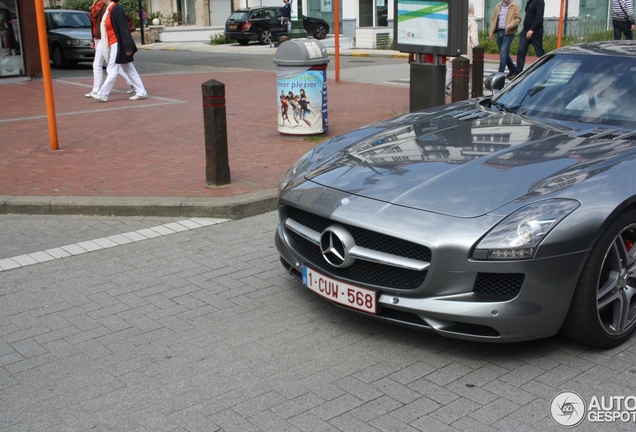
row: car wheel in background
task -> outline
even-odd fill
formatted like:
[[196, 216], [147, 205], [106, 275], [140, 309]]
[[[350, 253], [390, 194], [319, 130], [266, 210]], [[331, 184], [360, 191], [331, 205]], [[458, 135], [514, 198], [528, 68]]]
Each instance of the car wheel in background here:
[[562, 331], [564, 335], [578, 341], [599, 347], [608, 348], [617, 346], [629, 338], [636, 328], [636, 210], [631, 210], [622, 214], [606, 229], [592, 249], [584, 268], [578, 284]]
[[327, 28], [322, 24], [317, 24], [314, 29], [314, 30], [313, 34], [314, 38], [321, 40], [325, 38], [327, 34]]
[[65, 58], [64, 53], [62, 49], [59, 45], [55, 45], [53, 48], [52, 57], [53, 65], [57, 68], [62, 68], [66, 66], [67, 62]]
[[269, 29], [265, 29], [261, 31], [259, 35], [258, 40], [260, 44], [270, 44], [271, 42], [272, 35]]

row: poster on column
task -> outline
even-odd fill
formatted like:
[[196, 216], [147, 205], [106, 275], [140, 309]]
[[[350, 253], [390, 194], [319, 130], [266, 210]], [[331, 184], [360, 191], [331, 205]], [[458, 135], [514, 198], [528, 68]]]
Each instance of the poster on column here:
[[303, 135], [323, 133], [328, 131], [326, 76], [326, 67], [318, 68], [303, 68], [297, 73], [277, 77], [278, 107], [278, 131], [283, 134]]

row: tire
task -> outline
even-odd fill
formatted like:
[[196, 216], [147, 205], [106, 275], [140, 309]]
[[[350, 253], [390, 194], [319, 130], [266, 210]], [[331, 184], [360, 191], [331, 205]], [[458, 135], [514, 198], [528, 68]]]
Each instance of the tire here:
[[314, 29], [313, 36], [316, 39], [321, 40], [325, 38], [327, 34], [327, 28], [322, 24], [317, 24]]
[[53, 65], [57, 68], [61, 68], [66, 67], [68, 63], [67, 62], [65, 58], [64, 53], [60, 45], [55, 45], [53, 49], [52, 56]]
[[249, 41], [250, 40], [244, 39], [240, 39], [236, 41], [240, 44], [238, 45], [244, 46], [248, 45]]
[[600, 348], [609, 348], [617, 346], [627, 340], [636, 328], [636, 210], [629, 210], [619, 215], [603, 233], [592, 249], [581, 275], [567, 316], [562, 329], [562, 334], [577, 341]]
[[262, 45], [267, 45], [271, 44], [272, 36], [272, 35], [269, 29], [263, 29], [260, 33], [258, 37], [258, 42]]

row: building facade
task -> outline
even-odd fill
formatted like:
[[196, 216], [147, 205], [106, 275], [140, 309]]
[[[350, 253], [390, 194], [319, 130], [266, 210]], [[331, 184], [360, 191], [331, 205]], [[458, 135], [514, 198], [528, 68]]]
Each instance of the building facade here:
[[[183, 16], [183, 24], [187, 25], [210, 26], [222, 26], [231, 12], [237, 9], [247, 7], [284, 5], [282, 0], [149, 0], [149, 10], [158, 12], [165, 16], [172, 14], [179, 14]], [[340, 21], [351, 21], [355, 23], [355, 27], [380, 27], [391, 26], [394, 13], [394, 0], [339, 0], [339, 13]], [[607, 21], [611, 0], [564, 0], [567, 16], [571, 18], [584, 17], [590, 20], [603, 20]], [[297, 9], [296, 2], [301, 1], [304, 15], [325, 19], [333, 30], [333, 13], [334, 1], [330, 0], [293, 0], [293, 7]], [[477, 18], [483, 22], [487, 23], [495, 7], [501, 0], [473, 0]], [[546, 1], [545, 17], [558, 19], [560, 15], [561, 0]], [[528, 0], [515, 0], [523, 9]]]

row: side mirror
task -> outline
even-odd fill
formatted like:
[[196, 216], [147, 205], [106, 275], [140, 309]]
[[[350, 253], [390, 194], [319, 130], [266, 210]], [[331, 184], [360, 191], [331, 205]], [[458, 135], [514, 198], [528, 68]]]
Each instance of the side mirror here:
[[486, 89], [492, 91], [494, 96], [504, 87], [505, 83], [505, 74], [501, 72], [496, 73], [492, 74], [485, 80], [485, 84]]

